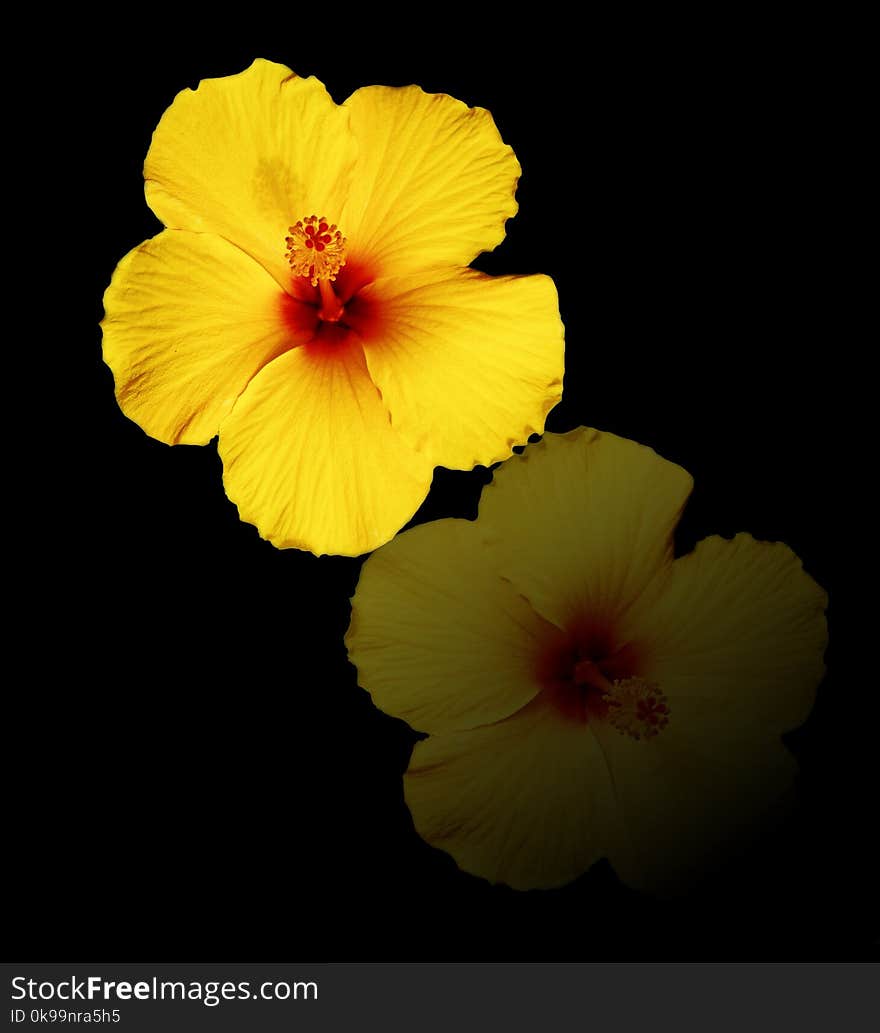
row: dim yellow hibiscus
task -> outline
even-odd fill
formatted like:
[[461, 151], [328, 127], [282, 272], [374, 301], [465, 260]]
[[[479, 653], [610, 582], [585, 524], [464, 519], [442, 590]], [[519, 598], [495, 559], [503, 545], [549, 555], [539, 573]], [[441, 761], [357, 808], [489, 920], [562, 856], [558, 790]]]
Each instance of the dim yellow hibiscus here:
[[520, 168], [487, 111], [413, 88], [364, 87], [338, 106], [315, 78], [300, 78], [280, 64], [259, 60], [239, 75], [207, 80], [177, 96], [155, 131], [144, 168], [147, 202], [167, 228], [120, 261], [105, 296], [104, 357], [114, 374], [119, 405], [148, 434], [166, 443], [204, 444], [218, 434], [225, 488], [244, 518], [277, 546], [356, 556], [387, 541], [413, 514], [428, 492], [435, 464], [465, 469], [503, 459], [542, 424], [562, 392], [563, 338], [555, 287], [547, 276], [491, 277], [467, 268], [472, 258], [503, 240], [505, 221], [516, 212], [514, 193]]
[[826, 596], [784, 544], [760, 542], [747, 535], [707, 538], [685, 557], [673, 558], [673, 532], [692, 485], [690, 474], [646, 447], [614, 435], [582, 428], [566, 435], [549, 435], [500, 467], [482, 496], [477, 521], [442, 520], [407, 531], [367, 560], [356, 591], [347, 644], [360, 681], [380, 708], [430, 736], [416, 745], [405, 779], [405, 795], [417, 830], [428, 842], [450, 853], [464, 870], [521, 889], [561, 886], [605, 856], [628, 884], [662, 890], [680, 885], [759, 825], [792, 786], [796, 765], [779, 737], [805, 721], [824, 670]]

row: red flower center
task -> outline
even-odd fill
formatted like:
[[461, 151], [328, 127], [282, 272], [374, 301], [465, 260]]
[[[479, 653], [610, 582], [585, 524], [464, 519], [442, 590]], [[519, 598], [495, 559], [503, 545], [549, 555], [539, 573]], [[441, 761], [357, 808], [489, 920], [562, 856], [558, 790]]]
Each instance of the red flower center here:
[[310, 215], [289, 227], [289, 234], [286, 238], [287, 258], [295, 276], [308, 282], [312, 288], [318, 287], [320, 298], [319, 319], [326, 323], [338, 323], [344, 314], [344, 303], [333, 289], [332, 284], [346, 264], [346, 239], [336, 225], [322, 216]]
[[[290, 228], [292, 236], [288, 238], [288, 260], [293, 271], [289, 290], [279, 297], [282, 318], [290, 328], [292, 340], [316, 349], [330, 348], [331, 352], [350, 339], [371, 337], [380, 327], [381, 320], [377, 304], [358, 297], [358, 293], [375, 280], [375, 270], [361, 260], [344, 257], [334, 272], [331, 265], [321, 266], [320, 261], [334, 245], [326, 245], [322, 238], [338, 231], [335, 226], [317, 218], [313, 225], [308, 219]], [[326, 223], [327, 231], [321, 231]]]
[[539, 658], [537, 675], [547, 699], [567, 719], [581, 723], [604, 720], [622, 733], [636, 739], [651, 738], [668, 725], [670, 709], [668, 701], [658, 685], [643, 678], [639, 673], [644, 664], [642, 652], [635, 643], [618, 641], [613, 628], [608, 624], [584, 621], [573, 626], [549, 645]]

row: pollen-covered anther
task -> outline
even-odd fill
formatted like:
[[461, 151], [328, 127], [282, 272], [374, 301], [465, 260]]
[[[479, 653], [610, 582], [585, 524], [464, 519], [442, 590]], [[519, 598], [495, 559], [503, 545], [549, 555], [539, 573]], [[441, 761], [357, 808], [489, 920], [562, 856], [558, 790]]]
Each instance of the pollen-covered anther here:
[[657, 684], [636, 677], [615, 681], [604, 697], [607, 708], [607, 720], [616, 730], [637, 740], [652, 738], [664, 729], [669, 721], [670, 710], [667, 699]]
[[330, 223], [323, 217], [311, 215], [289, 227], [289, 234], [286, 238], [287, 259], [296, 275], [309, 279], [312, 286], [318, 286], [320, 280], [334, 281], [338, 272], [346, 263], [346, 239], [336, 225]]

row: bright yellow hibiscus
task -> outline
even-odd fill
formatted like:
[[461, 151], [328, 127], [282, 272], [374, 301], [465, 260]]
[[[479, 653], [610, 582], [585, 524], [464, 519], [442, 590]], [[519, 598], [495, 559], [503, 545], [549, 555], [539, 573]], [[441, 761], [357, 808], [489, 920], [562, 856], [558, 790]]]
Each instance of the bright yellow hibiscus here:
[[178, 95], [154, 133], [145, 165], [146, 200], [167, 228], [122, 259], [105, 294], [104, 357], [114, 373], [119, 404], [148, 434], [167, 443], [204, 444], [218, 434], [226, 490], [244, 518], [277, 546], [356, 556], [383, 544], [412, 516], [428, 492], [435, 464], [464, 469], [501, 460], [536, 430], [562, 394], [563, 336], [554, 284], [547, 276], [489, 277], [466, 267], [473, 258], [503, 240], [505, 220], [514, 215], [519, 166], [487, 111], [413, 88], [365, 87], [337, 106], [317, 79], [298, 77], [282, 65], [260, 60], [239, 75], [209, 80]]
[[662, 890], [681, 884], [757, 825], [791, 787], [796, 765], [779, 736], [804, 722], [823, 674], [826, 598], [788, 547], [739, 534], [732, 540], [708, 537], [688, 555], [673, 559], [673, 532], [693, 482], [686, 471], [638, 443], [583, 427], [567, 435], [549, 435], [500, 467], [482, 497], [477, 521], [443, 520], [411, 529], [367, 559], [355, 595], [347, 644], [360, 681], [380, 708], [430, 736], [416, 745], [405, 780], [405, 795], [418, 832], [472, 873], [522, 889], [564, 885], [604, 856], [631, 885]]

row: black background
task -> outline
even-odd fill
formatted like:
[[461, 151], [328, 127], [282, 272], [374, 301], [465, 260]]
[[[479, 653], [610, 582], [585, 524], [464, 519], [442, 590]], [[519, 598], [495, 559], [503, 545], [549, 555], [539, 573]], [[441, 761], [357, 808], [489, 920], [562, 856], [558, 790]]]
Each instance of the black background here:
[[[328, 10], [308, 24], [274, 15], [259, 29], [213, 21], [183, 42], [170, 15], [96, 28], [70, 48], [59, 25], [25, 84], [36, 111], [29, 138], [50, 157], [32, 163], [48, 206], [42, 274], [30, 278], [30, 374], [45, 388], [21, 401], [39, 411], [23, 431], [24, 485], [9, 552], [28, 569], [14, 606], [28, 663], [15, 681], [6, 736], [14, 773], [7, 822], [17, 917], [10, 939], [15, 957], [37, 960], [505, 960], [840, 959], [866, 956], [878, 932], [866, 786], [851, 770], [853, 733], [870, 686], [846, 667], [854, 636], [836, 554], [839, 453], [825, 418], [836, 388], [827, 359], [834, 350], [823, 198], [835, 131], [821, 55], [790, 26], [591, 20], [583, 30], [559, 22], [478, 25], [458, 10], [431, 8], [428, 21], [351, 22]], [[143, 201], [141, 169], [152, 129], [177, 92], [203, 78], [236, 73], [260, 55], [320, 77], [338, 102], [362, 84], [417, 84], [489, 109], [524, 169], [505, 243], [475, 264], [492, 273], [550, 273], [558, 285], [567, 341], [564, 401], [549, 416], [549, 431], [587, 424], [638, 439], [691, 471], [697, 484], [677, 538], [681, 552], [712, 532], [786, 541], [831, 595], [829, 674], [807, 726], [787, 738], [802, 766], [797, 817], [681, 901], [661, 903], [626, 890], [602, 864], [564, 890], [521, 894], [468, 876], [414, 835], [400, 783], [414, 738], [405, 725], [376, 712], [347, 662], [342, 640], [361, 561], [277, 551], [240, 520], [223, 491], [215, 446], [166, 448], [121, 415], [100, 350], [101, 296], [120, 257], [161, 228]], [[486, 470], [440, 471], [416, 520], [474, 515]]]

